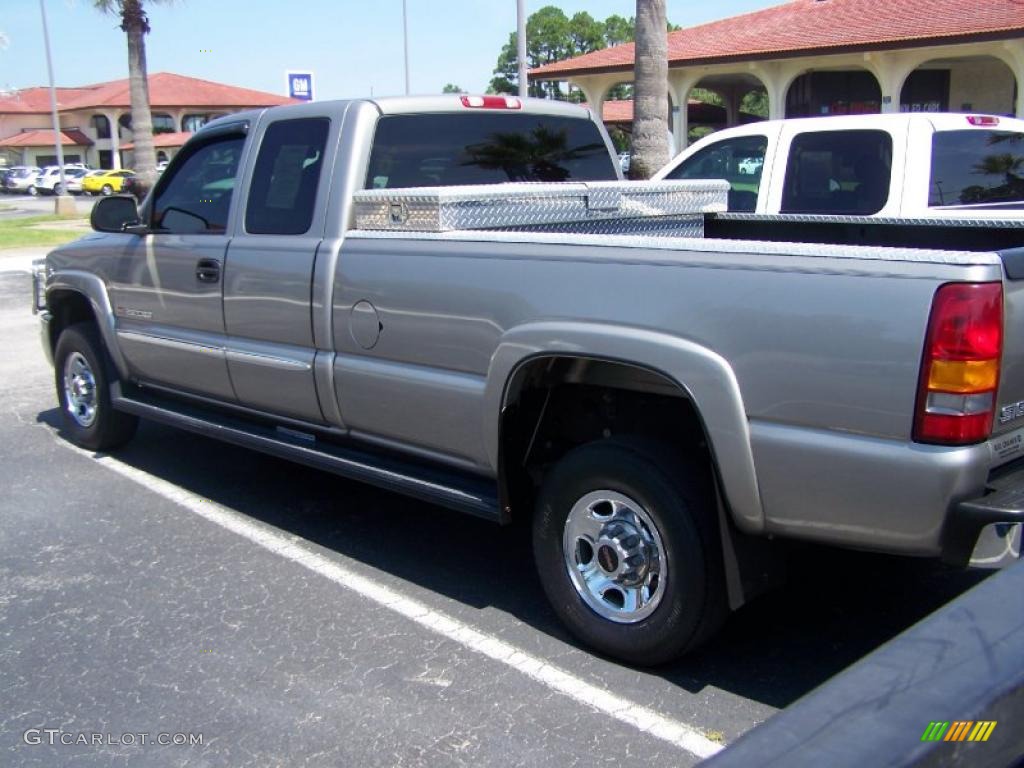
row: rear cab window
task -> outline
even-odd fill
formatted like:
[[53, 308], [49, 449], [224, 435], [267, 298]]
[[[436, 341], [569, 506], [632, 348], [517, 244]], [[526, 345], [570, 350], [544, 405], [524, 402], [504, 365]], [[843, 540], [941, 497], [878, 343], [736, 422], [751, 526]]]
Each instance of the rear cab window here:
[[248, 233], [294, 235], [308, 232], [313, 221], [318, 187], [324, 165], [323, 161], [330, 124], [329, 119], [317, 117], [283, 120], [271, 124], [264, 135], [253, 173], [245, 216], [245, 228]]
[[929, 207], [962, 206], [1001, 209], [1024, 209], [1024, 133], [1010, 131], [966, 129], [962, 130], [937, 131], [933, 136], [928, 203]]
[[470, 117], [465, 113], [429, 113], [384, 116], [378, 121], [365, 185], [367, 189], [521, 182], [551, 182], [617, 180], [616, 165], [598, 128], [590, 119], [525, 113], [475, 114]]
[[755, 212], [768, 142], [767, 135], [752, 135], [721, 140], [704, 148], [685, 160], [665, 176], [666, 179], [724, 179], [729, 182], [728, 207], [730, 211]]
[[863, 215], [875, 214], [886, 206], [890, 194], [893, 147], [892, 136], [885, 130], [834, 130], [798, 133], [791, 142], [780, 210], [784, 213]]

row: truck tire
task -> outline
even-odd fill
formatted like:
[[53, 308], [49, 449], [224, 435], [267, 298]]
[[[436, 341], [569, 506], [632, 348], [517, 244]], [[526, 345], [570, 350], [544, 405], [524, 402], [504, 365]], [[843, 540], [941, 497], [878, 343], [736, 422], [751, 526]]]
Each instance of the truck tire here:
[[55, 351], [55, 381], [64, 429], [72, 442], [81, 447], [97, 451], [106, 451], [117, 447], [129, 441], [135, 433], [138, 421], [135, 416], [114, 410], [110, 398], [111, 366], [96, 329], [92, 323], [78, 323], [68, 327], [60, 334]]
[[538, 498], [533, 527], [534, 559], [544, 589], [557, 615], [579, 640], [608, 655], [643, 667], [663, 664], [691, 650], [718, 629], [728, 612], [714, 521], [714, 498], [709, 471], [653, 443], [618, 439], [595, 441], [571, 450], [545, 477]]

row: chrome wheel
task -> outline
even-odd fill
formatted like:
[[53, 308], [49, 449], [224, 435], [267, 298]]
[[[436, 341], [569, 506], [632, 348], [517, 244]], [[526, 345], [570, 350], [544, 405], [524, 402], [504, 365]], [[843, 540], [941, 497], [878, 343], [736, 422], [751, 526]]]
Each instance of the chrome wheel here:
[[67, 356], [64, 368], [64, 388], [66, 409], [69, 414], [80, 427], [89, 428], [96, 420], [98, 408], [96, 384], [95, 377], [87, 360], [81, 353], [76, 351]]
[[587, 605], [603, 618], [619, 623], [635, 623], [649, 616], [660, 604], [667, 585], [667, 564], [664, 559], [661, 537], [652, 519], [643, 506], [625, 495], [609, 490], [599, 490], [584, 495], [574, 504], [567, 517], [563, 537], [563, 552], [566, 569], [577, 592]]

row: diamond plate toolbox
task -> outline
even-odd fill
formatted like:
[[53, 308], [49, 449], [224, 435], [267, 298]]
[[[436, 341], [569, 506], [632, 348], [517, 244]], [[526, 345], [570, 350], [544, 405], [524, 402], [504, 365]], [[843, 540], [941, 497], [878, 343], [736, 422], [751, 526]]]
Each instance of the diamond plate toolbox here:
[[440, 232], [471, 229], [526, 229], [535, 226], [603, 221], [608, 224], [602, 231], [614, 231], [613, 220], [621, 220], [628, 227], [627, 221], [651, 217], [673, 217], [690, 216], [700, 220], [705, 213], [727, 211], [728, 182], [716, 180], [651, 182], [617, 182], [517, 183], [489, 185], [368, 190], [354, 194], [356, 229], [419, 232]]

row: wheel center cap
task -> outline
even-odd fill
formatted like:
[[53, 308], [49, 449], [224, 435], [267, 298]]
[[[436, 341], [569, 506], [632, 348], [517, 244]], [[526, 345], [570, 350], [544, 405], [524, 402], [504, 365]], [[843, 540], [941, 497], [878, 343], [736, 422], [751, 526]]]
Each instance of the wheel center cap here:
[[598, 550], [597, 555], [597, 559], [600, 566], [606, 573], [614, 573], [618, 567], [619, 561], [618, 555], [610, 545], [602, 545]]

